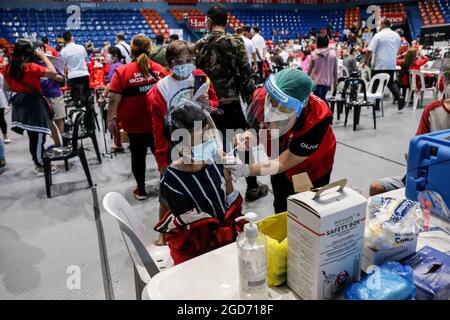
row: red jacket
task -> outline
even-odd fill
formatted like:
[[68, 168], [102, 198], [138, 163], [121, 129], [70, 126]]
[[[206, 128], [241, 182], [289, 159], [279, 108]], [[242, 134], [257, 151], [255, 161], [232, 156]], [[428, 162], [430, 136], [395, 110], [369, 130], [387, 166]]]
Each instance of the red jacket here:
[[[319, 148], [311, 155], [306, 158], [303, 162], [285, 172], [285, 174], [289, 180], [292, 180], [292, 176], [303, 172], [307, 172], [310, 179], [314, 182], [321, 178], [330, 171], [331, 171], [334, 163], [334, 157], [336, 149], [336, 139], [330, 124], [327, 132], [323, 138]], [[306, 120], [301, 130], [291, 130], [282, 137], [282, 141], [280, 143], [282, 150], [288, 149], [289, 142], [294, 139], [303, 135], [327, 117], [333, 116], [326, 102], [314, 95], [310, 95], [308, 103], [303, 112], [306, 112]]]
[[165, 168], [169, 163], [169, 159], [168, 155], [169, 151], [169, 141], [164, 134], [164, 122], [170, 109], [177, 105], [179, 98], [192, 98], [193, 92], [194, 80], [196, 76], [205, 76], [209, 87], [207, 92], [209, 97], [209, 103], [212, 108], [217, 108], [219, 104], [219, 100], [212, 84], [209, 79], [201, 69], [195, 69], [192, 74], [194, 79], [190, 78], [179, 81], [175, 79], [170, 75], [158, 82], [147, 94], [147, 103], [150, 109], [151, 108], [155, 149], [155, 157], [159, 168]]
[[149, 67], [150, 73], [147, 78], [143, 77], [136, 62], [132, 62], [118, 67], [115, 71], [110, 84], [110, 92], [120, 94], [122, 97], [117, 110], [117, 118], [120, 122], [120, 126], [128, 133], [153, 133], [151, 111], [148, 107], [146, 101], [146, 95], [156, 83], [167, 75], [165, 68], [154, 62], [149, 59]]
[[[153, 229], [158, 232], [164, 233], [170, 249], [170, 253], [173, 259], [175, 265], [183, 262], [205, 253], [233, 242], [237, 233], [242, 231], [244, 222], [236, 222], [235, 219], [241, 216], [243, 199], [240, 195], [225, 214], [223, 221], [220, 221], [205, 213], [189, 212], [185, 213], [188, 217], [181, 218], [176, 216], [169, 210]], [[183, 223], [183, 221], [192, 221], [188, 224]]]

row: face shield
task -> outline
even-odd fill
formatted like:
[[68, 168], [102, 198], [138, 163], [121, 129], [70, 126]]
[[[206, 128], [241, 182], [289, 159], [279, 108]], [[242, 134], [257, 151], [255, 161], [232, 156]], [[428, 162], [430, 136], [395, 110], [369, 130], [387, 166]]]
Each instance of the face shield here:
[[275, 83], [273, 74], [266, 81], [265, 86], [267, 93], [264, 99], [264, 105], [263, 106], [250, 105], [247, 109], [247, 120], [251, 128], [265, 129], [269, 131], [271, 139], [275, 139], [280, 137], [287, 133], [294, 125], [298, 119], [308, 100], [301, 101], [285, 94]]
[[170, 112], [169, 119], [171, 126], [171, 140], [175, 145], [172, 151], [172, 159], [175, 160], [181, 157], [184, 164], [199, 163], [215, 161], [218, 155], [223, 148], [221, 136], [214, 123], [210, 113], [220, 113], [221, 111], [201, 105], [194, 101], [182, 98], [181, 105]]

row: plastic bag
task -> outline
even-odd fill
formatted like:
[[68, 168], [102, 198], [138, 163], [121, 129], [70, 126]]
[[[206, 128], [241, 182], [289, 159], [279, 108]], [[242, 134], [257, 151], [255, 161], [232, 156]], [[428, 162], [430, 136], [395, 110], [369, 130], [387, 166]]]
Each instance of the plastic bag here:
[[404, 266], [397, 262], [388, 262], [379, 267], [375, 267], [373, 271], [360, 282], [352, 284], [344, 289], [344, 295], [346, 299], [353, 300], [411, 300], [415, 298], [416, 289], [413, 280], [413, 272], [412, 268], [408, 266]]
[[450, 223], [450, 211], [446, 204], [441, 195], [436, 192], [427, 190], [428, 191], [419, 192], [418, 199], [424, 209], [425, 224], [424, 229], [428, 230], [430, 226], [430, 222], [429, 221], [431, 216], [444, 220], [444, 222], [439, 220], [433, 221], [433, 225], [440, 228], [450, 234], [449, 221]]
[[368, 206], [367, 219], [365, 230], [365, 245], [370, 248], [376, 251], [403, 246], [410, 242], [416, 241], [418, 234], [422, 229], [424, 224], [424, 214], [422, 209], [420, 203], [405, 199], [401, 199], [397, 200], [392, 198], [372, 197], [369, 202]]
[[266, 235], [267, 241], [268, 278], [268, 284], [272, 286], [277, 286], [283, 284], [287, 278], [287, 213], [285, 212], [267, 217], [257, 222], [258, 229], [262, 234]]

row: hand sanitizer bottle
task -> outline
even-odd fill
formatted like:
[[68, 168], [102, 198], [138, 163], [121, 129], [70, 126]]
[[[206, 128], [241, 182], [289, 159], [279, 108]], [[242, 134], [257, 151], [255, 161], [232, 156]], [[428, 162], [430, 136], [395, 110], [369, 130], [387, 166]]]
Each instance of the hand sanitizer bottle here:
[[256, 225], [254, 222], [257, 217], [256, 213], [250, 212], [241, 217], [237, 218], [236, 221], [244, 219], [249, 222], [244, 226], [244, 232], [240, 233], [237, 238], [238, 258], [240, 281], [240, 295], [241, 299], [256, 300], [268, 299], [267, 261], [267, 241], [264, 235], [260, 234]]

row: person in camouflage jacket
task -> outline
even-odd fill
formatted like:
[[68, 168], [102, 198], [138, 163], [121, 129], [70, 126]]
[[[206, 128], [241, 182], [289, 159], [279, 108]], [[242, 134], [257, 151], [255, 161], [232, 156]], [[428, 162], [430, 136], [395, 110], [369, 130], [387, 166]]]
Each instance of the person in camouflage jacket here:
[[252, 71], [248, 63], [248, 57], [244, 42], [240, 37], [220, 31], [215, 30], [197, 42], [195, 46], [196, 66], [204, 71], [209, 77], [213, 83], [214, 87], [218, 89], [217, 93], [221, 102], [226, 103], [239, 101], [239, 93], [245, 102], [250, 102], [253, 93], [256, 88], [253, 78]]
[[[228, 21], [228, 15], [226, 9], [221, 5], [215, 4], [207, 11], [207, 26], [210, 33], [195, 44], [195, 63], [196, 67], [204, 71], [211, 81], [216, 91], [219, 101], [219, 109], [223, 110], [223, 114], [212, 116], [217, 127], [222, 133], [224, 140], [224, 146], [228, 146], [226, 139], [226, 130], [231, 129], [235, 130], [240, 129], [244, 130], [248, 128], [247, 122], [242, 110], [241, 99], [250, 105], [253, 93], [256, 88], [253, 78], [252, 71], [248, 62], [248, 57], [244, 42], [240, 37], [225, 32]], [[268, 191], [268, 187], [258, 183], [255, 177], [247, 178], [247, 190], [245, 200], [249, 202], [254, 201], [266, 195]]]

